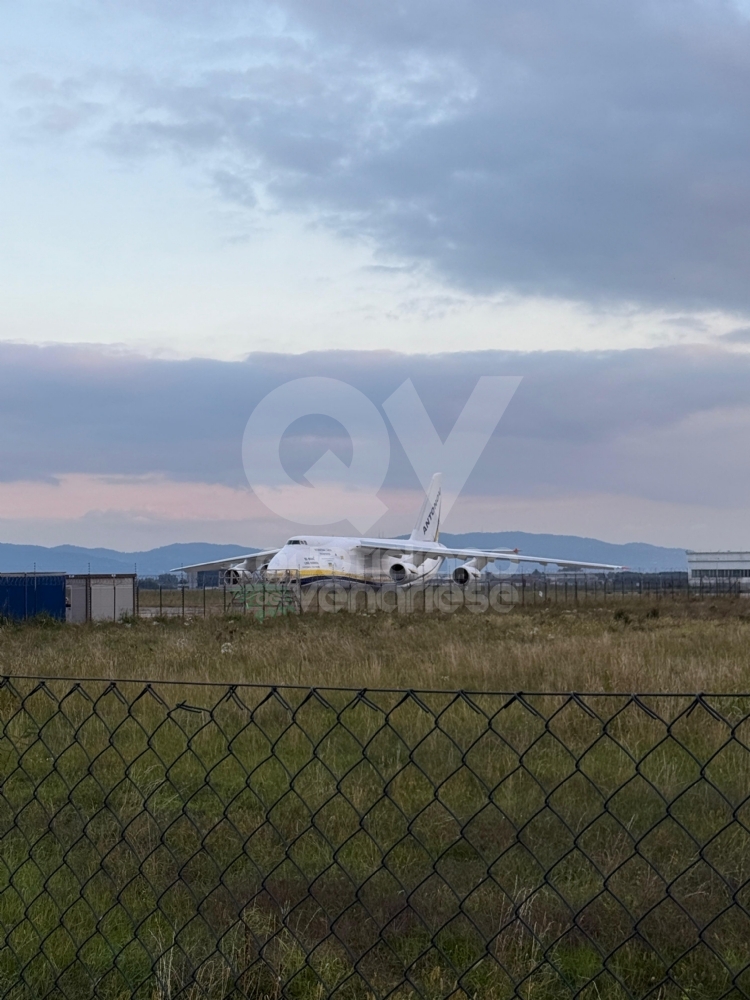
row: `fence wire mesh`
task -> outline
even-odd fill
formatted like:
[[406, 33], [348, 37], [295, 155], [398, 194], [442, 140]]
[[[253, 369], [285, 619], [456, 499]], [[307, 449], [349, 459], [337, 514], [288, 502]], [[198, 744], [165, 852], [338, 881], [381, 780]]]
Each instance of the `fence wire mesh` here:
[[741, 997], [750, 992], [750, 696], [581, 695], [318, 689], [6, 678], [0, 688], [0, 996], [19, 1000], [49, 998], [444, 997]]
[[452, 613], [462, 608], [474, 613], [508, 611], [515, 606], [572, 605], [595, 603], [621, 603], [641, 600], [670, 601], [747, 597], [750, 593], [750, 578], [730, 577], [699, 577], [690, 582], [687, 573], [537, 573], [486, 577], [460, 585], [447, 575], [407, 587], [390, 583], [373, 585], [333, 578], [305, 585], [299, 579], [284, 583], [261, 582], [229, 586], [171, 587], [152, 585], [141, 580], [135, 591], [134, 614], [141, 617], [205, 617], [218, 614], [252, 615], [261, 619], [293, 614], [382, 611], [404, 613], [415, 612]]

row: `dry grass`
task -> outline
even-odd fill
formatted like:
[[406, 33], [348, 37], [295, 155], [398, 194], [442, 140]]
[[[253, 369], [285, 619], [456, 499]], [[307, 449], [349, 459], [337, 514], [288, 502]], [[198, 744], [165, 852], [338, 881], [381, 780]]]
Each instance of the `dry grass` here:
[[0, 997], [24, 1000], [93, 996], [114, 1000], [237, 1000], [248, 997], [367, 1000], [375, 995], [436, 1000], [564, 1000], [572, 995], [614, 999], [716, 1000], [750, 993], [750, 704], [740, 696], [714, 700], [718, 708], [686, 698], [453, 697], [447, 694], [348, 693], [190, 687], [190, 681], [488, 691], [750, 691], [750, 601], [718, 601], [515, 609], [511, 614], [393, 615], [320, 614], [256, 621], [252, 616], [77, 626], [39, 622], [0, 629], [0, 674], [174, 680], [182, 685], [120, 685], [12, 682], [0, 688]]
[[637, 601], [578, 608], [517, 608], [508, 614], [489, 613], [349, 615], [345, 613], [290, 616], [260, 622], [248, 617], [152, 621], [144, 620], [126, 624], [73, 626], [7, 625], [0, 630], [0, 673], [71, 677], [144, 678], [159, 680], [220, 681], [362, 687], [447, 688], [486, 690], [717, 691], [750, 690], [750, 603], [734, 598], [707, 602]]

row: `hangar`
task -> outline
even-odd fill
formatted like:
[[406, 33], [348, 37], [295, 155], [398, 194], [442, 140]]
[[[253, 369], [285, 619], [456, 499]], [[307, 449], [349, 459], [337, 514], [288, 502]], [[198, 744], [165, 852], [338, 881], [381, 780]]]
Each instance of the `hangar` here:
[[698, 586], [704, 583], [750, 580], [750, 551], [725, 551], [703, 552], [687, 550], [687, 558], [690, 584]]

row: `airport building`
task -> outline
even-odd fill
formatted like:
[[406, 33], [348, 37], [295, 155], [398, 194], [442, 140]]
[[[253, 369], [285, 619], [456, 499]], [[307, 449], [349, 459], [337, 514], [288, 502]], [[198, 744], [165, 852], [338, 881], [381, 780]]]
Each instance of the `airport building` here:
[[687, 550], [687, 557], [690, 584], [698, 586], [705, 583], [750, 580], [750, 551], [730, 551], [702, 552]]

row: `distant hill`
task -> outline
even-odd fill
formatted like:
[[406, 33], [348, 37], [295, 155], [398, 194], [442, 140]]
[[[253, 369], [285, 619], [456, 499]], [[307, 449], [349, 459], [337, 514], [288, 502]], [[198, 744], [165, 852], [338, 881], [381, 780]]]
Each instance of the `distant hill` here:
[[132, 573], [136, 567], [139, 576], [157, 576], [179, 566], [227, 558], [240, 554], [258, 551], [250, 546], [199, 543], [178, 543], [145, 551], [125, 552], [104, 548], [89, 548], [67, 545], [49, 547], [0, 543], [0, 572], [32, 572], [36, 566], [37, 571], [54, 571], [72, 573]]
[[[73, 573], [110, 573], [133, 572], [136, 567], [139, 576], [157, 576], [179, 566], [222, 559], [258, 550], [250, 546], [203, 543], [176, 543], [147, 551], [125, 552], [104, 548], [89, 548], [67, 545], [49, 547], [0, 543], [0, 572], [26, 572], [46, 570]], [[516, 548], [530, 555], [555, 555], [561, 558], [624, 565], [633, 570], [647, 572], [687, 570], [685, 550], [655, 546], [643, 543], [613, 544], [594, 539], [575, 536], [513, 532], [491, 533], [443, 534], [440, 539], [447, 545], [484, 548]]]
[[635, 571], [646, 572], [687, 571], [686, 553], [684, 549], [660, 547], [644, 543], [613, 544], [590, 538], [566, 535], [540, 534], [510, 531], [499, 533], [472, 533], [456, 535], [441, 534], [441, 540], [444, 544], [465, 547], [492, 548], [516, 548], [529, 555], [553, 555], [566, 559], [615, 564], [625, 566]]

